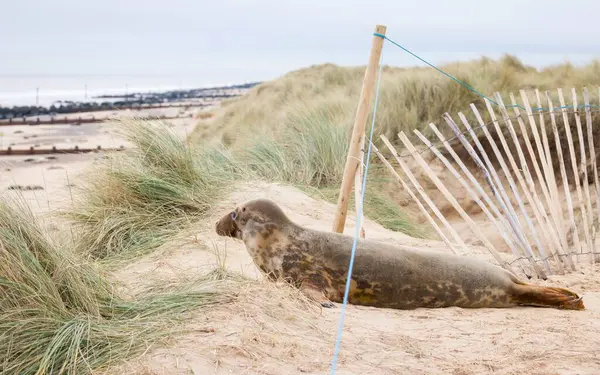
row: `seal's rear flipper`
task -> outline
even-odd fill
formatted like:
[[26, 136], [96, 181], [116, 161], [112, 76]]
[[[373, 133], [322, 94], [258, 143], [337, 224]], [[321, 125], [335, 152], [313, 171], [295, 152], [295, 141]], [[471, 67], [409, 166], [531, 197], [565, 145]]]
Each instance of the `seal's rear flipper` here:
[[577, 310], [586, 310], [582, 298], [582, 297], [573, 292], [563, 288], [539, 286], [537, 285], [523, 283], [515, 286], [515, 291], [513, 296], [514, 302], [520, 305], [524, 305], [544, 307], [551, 307], [560, 309]]

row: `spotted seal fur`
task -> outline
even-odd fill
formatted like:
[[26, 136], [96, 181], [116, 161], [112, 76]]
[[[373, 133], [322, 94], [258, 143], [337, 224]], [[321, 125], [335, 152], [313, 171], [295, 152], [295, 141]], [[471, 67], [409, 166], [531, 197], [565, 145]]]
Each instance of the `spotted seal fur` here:
[[[522, 305], [577, 310], [585, 309], [581, 296], [564, 288], [540, 286], [523, 282], [510, 272], [501, 267], [479, 259], [431, 250], [416, 250], [367, 239], [358, 239], [348, 300], [350, 304], [399, 309], [438, 308], [454, 306], [466, 308], [506, 308]], [[243, 203], [216, 222], [215, 229], [218, 235], [242, 240], [256, 265], [272, 279], [286, 279], [302, 290], [307, 296], [326, 307], [333, 307], [332, 302], [342, 302], [344, 294], [353, 238], [342, 234], [315, 230], [303, 227], [293, 222], [273, 200], [257, 199]]]

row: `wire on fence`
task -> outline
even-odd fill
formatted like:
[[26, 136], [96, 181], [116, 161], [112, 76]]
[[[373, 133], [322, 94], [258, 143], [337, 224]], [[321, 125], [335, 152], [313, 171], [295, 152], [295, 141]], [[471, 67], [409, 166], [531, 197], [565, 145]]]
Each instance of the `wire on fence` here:
[[[573, 252], [569, 254], [554, 254], [560, 258], [566, 258], [570, 256], [589, 255], [600, 255], [600, 252], [593, 252], [595, 251], [589, 252]], [[554, 255], [550, 255], [545, 257], [534, 259], [534, 261], [538, 263], [540, 262], [544, 262], [553, 258]], [[528, 258], [526, 257], [521, 256], [521, 257], [514, 258], [511, 262], [506, 262], [507, 264], [512, 265], [518, 261], [524, 260], [528, 260]]]
[[[431, 146], [425, 147], [420, 150], [416, 152], [410, 152], [402, 154], [398, 154], [398, 157], [403, 158], [412, 157], [417, 154], [422, 154], [445, 143], [451, 142], [460, 137], [456, 135], [441, 141], [439, 141], [431, 144]], [[496, 122], [499, 123], [505, 123], [509, 121], [515, 120], [519, 118], [523, 118], [523, 115], [519, 114], [514, 116], [501, 119], [493, 120], [481, 125], [471, 127], [472, 131], [476, 131], [483, 128], [486, 128], [490, 125]], [[535, 114], [547, 114], [557, 112], [556, 110], [552, 111], [539, 111]], [[471, 132], [470, 130], [466, 130], [458, 134], [462, 135], [468, 134]], [[392, 157], [395, 155], [384, 153], [380, 153], [384, 156], [388, 157]], [[600, 109], [595, 110], [590, 110], [591, 113], [600, 113]]]
[[[488, 100], [495, 105], [499, 105], [496, 101], [483, 94], [464, 82], [459, 80], [448, 73], [439, 68], [417, 55], [410, 51], [406, 48], [382, 34], [377, 33], [373, 33], [373, 35], [380, 37], [390, 42], [401, 49], [410, 54], [414, 57], [440, 72], [456, 82], [462, 85], [479, 96]], [[515, 105], [506, 105], [505, 108], [518, 108], [524, 110], [526, 109], [522, 106], [517, 104]], [[583, 108], [587, 107], [600, 108], [600, 106], [596, 105], [581, 105], [576, 108]], [[574, 108], [572, 105], [557, 107], [557, 109], [563, 109]], [[533, 110], [546, 110], [548, 108], [538, 107], [536, 108], [530, 108]]]

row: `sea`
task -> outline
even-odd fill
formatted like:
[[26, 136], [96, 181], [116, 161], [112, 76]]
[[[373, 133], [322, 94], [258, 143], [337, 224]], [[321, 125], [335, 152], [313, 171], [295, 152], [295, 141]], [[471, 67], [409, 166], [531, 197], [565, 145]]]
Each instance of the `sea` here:
[[199, 79], [176, 79], [152, 76], [13, 76], [0, 76], [0, 107], [27, 106], [36, 106], [49, 107], [62, 101], [89, 102], [104, 102], [119, 99], [95, 98], [102, 95], [119, 95], [135, 93], [152, 93], [176, 90], [183, 90], [214, 87], [246, 83], [244, 82], [220, 82], [208, 83]]

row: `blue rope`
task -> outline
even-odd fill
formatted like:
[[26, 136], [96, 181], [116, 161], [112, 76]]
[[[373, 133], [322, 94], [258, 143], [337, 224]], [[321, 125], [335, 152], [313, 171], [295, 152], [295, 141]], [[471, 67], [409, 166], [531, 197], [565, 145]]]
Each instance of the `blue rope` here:
[[[379, 33], [373, 33], [374, 36], [380, 37], [390, 42], [413, 56], [448, 77], [458, 83], [462, 85], [479, 96], [488, 100], [495, 105], [499, 105], [498, 103], [487, 96], [481, 93], [466, 83], [461, 81], [440, 69], [417, 55], [407, 49], [384, 35]], [[508, 105], [504, 107], [508, 108], [512, 108], [516, 107], [523, 110], [527, 110], [522, 106], [517, 104], [515, 105]], [[578, 108], [583, 108], [587, 107], [594, 108], [600, 108], [600, 106], [596, 105], [587, 105], [579, 105]], [[575, 108], [571, 105], [564, 105], [566, 106], [555, 107], [555, 109], [570, 109]], [[531, 108], [531, 110], [550, 110], [547, 108], [537, 107], [535, 108]]]
[[373, 112], [372, 121], [369, 139], [369, 144], [367, 154], [360, 201], [358, 206], [354, 240], [351, 255], [345, 290], [340, 319], [335, 346], [334, 354], [332, 362], [331, 373], [333, 375], [335, 374], [337, 361], [340, 347], [344, 321], [348, 297], [351, 282], [351, 278], [357, 243], [360, 227], [360, 218], [362, 213], [368, 173], [372, 142], [374, 132], [375, 120], [378, 102], [380, 82], [381, 80], [382, 64], [380, 64], [376, 88], [376, 93]]

